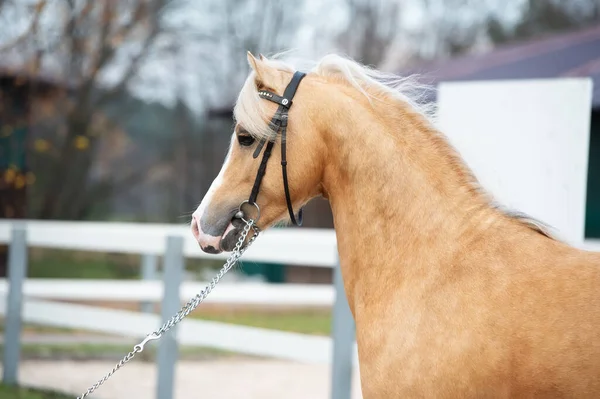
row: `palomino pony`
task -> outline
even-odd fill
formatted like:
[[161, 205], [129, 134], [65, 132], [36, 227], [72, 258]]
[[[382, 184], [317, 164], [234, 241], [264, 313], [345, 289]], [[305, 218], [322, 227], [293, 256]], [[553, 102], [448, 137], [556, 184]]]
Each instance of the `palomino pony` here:
[[[287, 125], [288, 194], [295, 212], [316, 196], [328, 198], [332, 210], [345, 289], [356, 327], [363, 398], [600, 398], [600, 254], [573, 248], [546, 233], [537, 222], [502, 211], [480, 187], [468, 167], [430, 120], [428, 113], [406, 94], [416, 87], [409, 79], [398, 79], [395, 85], [384, 84], [385, 75], [339, 56], [326, 56], [298, 83]], [[268, 98], [272, 92], [280, 103], [296, 69], [283, 62], [247, 54], [251, 70], [234, 109], [236, 124], [225, 163], [193, 216], [192, 230], [200, 246], [207, 252], [232, 251], [243, 224], [235, 213], [251, 192], [261, 161], [255, 157], [266, 139], [274, 142], [273, 152], [255, 201], [262, 211], [256, 225], [263, 230], [289, 217], [280, 165], [280, 136], [274, 134], [272, 116], [284, 109]]]

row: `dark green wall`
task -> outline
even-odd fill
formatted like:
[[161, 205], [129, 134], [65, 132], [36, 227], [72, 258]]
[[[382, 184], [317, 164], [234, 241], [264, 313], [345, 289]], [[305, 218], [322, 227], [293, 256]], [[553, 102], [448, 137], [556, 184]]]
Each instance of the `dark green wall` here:
[[587, 238], [600, 238], [600, 108], [597, 108], [592, 112], [590, 138], [589, 162], [587, 192], [586, 219], [586, 225], [585, 234]]

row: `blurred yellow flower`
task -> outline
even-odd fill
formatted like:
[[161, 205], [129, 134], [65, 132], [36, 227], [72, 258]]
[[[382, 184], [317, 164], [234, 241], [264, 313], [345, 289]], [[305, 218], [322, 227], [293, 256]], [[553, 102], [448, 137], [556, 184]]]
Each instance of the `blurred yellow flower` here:
[[34, 147], [35, 151], [40, 152], [45, 152], [50, 148], [50, 144], [47, 140], [43, 139], [36, 139], [34, 142]]
[[74, 143], [75, 147], [79, 150], [84, 150], [88, 148], [89, 146], [89, 140], [87, 137], [80, 135], [76, 137]]
[[16, 179], [15, 180], [15, 188], [17, 189], [21, 189], [25, 186], [26, 180], [25, 182], [25, 177], [22, 175], [17, 175]]
[[11, 184], [15, 179], [16, 175], [16, 170], [12, 168], [10, 168], [6, 170], [4, 174], [4, 179], [7, 184]]

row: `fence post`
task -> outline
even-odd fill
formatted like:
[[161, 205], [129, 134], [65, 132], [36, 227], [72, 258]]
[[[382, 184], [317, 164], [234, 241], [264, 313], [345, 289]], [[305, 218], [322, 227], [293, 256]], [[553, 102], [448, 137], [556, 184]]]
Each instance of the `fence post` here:
[[[141, 271], [141, 277], [143, 281], [151, 281], [156, 280], [157, 274], [157, 269], [158, 259], [157, 255], [153, 254], [142, 254]], [[150, 314], [154, 312], [154, 303], [151, 301], [142, 301], [140, 308], [141, 312]]]
[[[164, 323], [180, 310], [181, 306], [180, 297], [180, 287], [183, 275], [184, 266], [183, 249], [183, 237], [179, 236], [167, 236], [166, 250], [163, 262], [163, 272], [164, 294], [161, 309], [161, 318]], [[159, 341], [157, 355], [158, 378], [157, 389], [157, 399], [172, 399], [174, 391], [174, 383], [176, 363], [178, 358], [178, 346], [176, 334], [177, 327], [173, 327], [172, 329], [165, 333]]]
[[24, 226], [12, 227], [12, 233], [9, 250], [8, 261], [8, 281], [9, 283], [6, 304], [6, 311], [4, 341], [3, 372], [3, 382], [7, 385], [16, 385], [18, 381], [18, 375], [21, 346], [20, 338], [22, 326], [23, 288], [23, 282], [26, 277], [27, 271], [27, 244], [26, 229]]
[[332, 327], [332, 343], [333, 345], [331, 399], [350, 399], [351, 395], [353, 368], [353, 361], [355, 334], [355, 326], [353, 317], [348, 305], [338, 258], [337, 264], [333, 271], [334, 275], [335, 300], [333, 308]]

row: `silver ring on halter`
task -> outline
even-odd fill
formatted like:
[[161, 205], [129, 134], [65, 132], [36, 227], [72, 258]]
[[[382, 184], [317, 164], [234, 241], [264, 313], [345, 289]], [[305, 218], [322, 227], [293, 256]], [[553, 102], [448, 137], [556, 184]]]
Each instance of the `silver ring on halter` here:
[[244, 222], [248, 223], [250, 222], [245, 219], [244, 218], [244, 213], [242, 209], [242, 208], [245, 204], [249, 204], [254, 206], [256, 208], [257, 214], [255, 219], [251, 219], [255, 222], [260, 218], [260, 209], [258, 205], [254, 202], [250, 202], [249, 200], [245, 200], [240, 204], [238, 212], [235, 215], [235, 217], [243, 220]]

